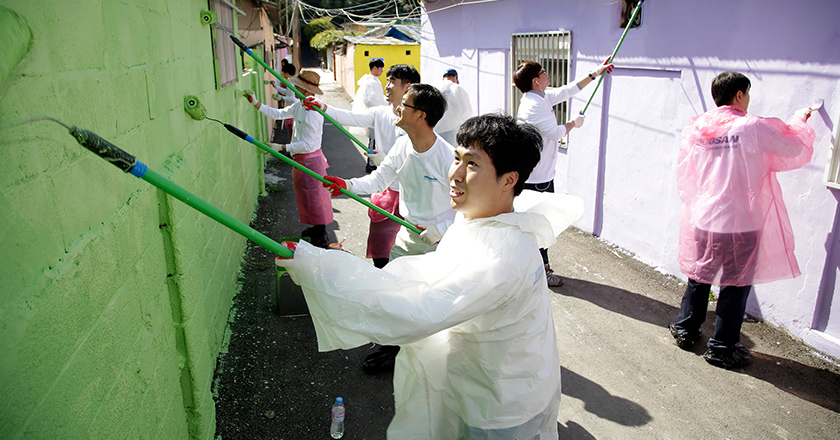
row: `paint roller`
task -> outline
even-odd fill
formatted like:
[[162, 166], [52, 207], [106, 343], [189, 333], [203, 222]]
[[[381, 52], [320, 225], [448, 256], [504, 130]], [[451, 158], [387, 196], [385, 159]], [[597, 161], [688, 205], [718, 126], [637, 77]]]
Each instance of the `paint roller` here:
[[200, 11], [200, 21], [204, 24], [210, 25], [216, 23], [218, 19], [218, 16], [216, 12], [211, 10]]
[[[194, 119], [199, 121], [206, 119], [217, 122], [224, 126], [229, 132], [267, 152], [289, 164], [312, 177], [324, 183], [330, 184], [333, 183], [308, 168], [271, 148], [265, 144], [255, 139], [243, 131], [236, 127], [218, 120], [206, 116], [206, 109], [196, 96], [188, 95], [184, 100], [184, 107], [186, 112]], [[353, 193], [344, 189], [340, 189], [342, 193], [357, 201], [390, 219], [419, 234], [423, 231], [414, 225], [401, 219]]]
[[[252, 50], [245, 45], [229, 31], [217, 23], [216, 26], [228, 34], [231, 39], [239, 48], [250, 56], [258, 63], [262, 66], [291, 90], [299, 99], [304, 100], [305, 96], [292, 84], [264, 62], [261, 58], [254, 54]], [[312, 107], [312, 109], [318, 112], [327, 120], [339, 129], [343, 133], [363, 149], [369, 153], [373, 154], [373, 151], [368, 149], [368, 147], [350, 133], [341, 125], [328, 115], [321, 109], [317, 107]]]
[[822, 108], [824, 104], [824, 99], [820, 99], [816, 101], [808, 108], [808, 111], [806, 115], [806, 121], [810, 117], [812, 112], [817, 112], [819, 113]]
[[50, 116], [41, 116], [21, 122], [21, 124], [42, 120], [50, 120], [58, 123], [68, 129], [70, 133], [80, 145], [122, 170], [149, 183], [255, 243], [282, 258], [293, 258], [294, 254], [291, 250], [273, 240], [186, 190], [152, 170], [133, 156], [91, 131], [72, 126]]
[[5, 7], [0, 6], [0, 45], [3, 49], [0, 59], [0, 84], [2, 84], [22, 60], [31, 48], [33, 39], [32, 33], [26, 21], [22, 16], [11, 10]]
[[[625, 37], [641, 9], [644, 0], [639, 0], [639, 1], [618, 42], [611, 56], [606, 60], [610, 62], [614, 62], [617, 53]], [[604, 76], [602, 73], [599, 78], [595, 88], [592, 93], [584, 108], [580, 113], [580, 115], [584, 115], [603, 80]]]

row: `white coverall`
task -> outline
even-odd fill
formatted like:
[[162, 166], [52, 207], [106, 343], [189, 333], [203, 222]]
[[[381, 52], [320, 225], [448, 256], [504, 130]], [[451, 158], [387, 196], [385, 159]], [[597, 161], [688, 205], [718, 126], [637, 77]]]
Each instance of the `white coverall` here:
[[280, 260], [303, 290], [315, 327], [320, 351], [352, 348], [371, 342], [402, 347], [395, 363], [394, 382], [396, 413], [388, 429], [388, 439], [557, 439], [557, 418], [560, 395], [560, 364], [548, 289], [538, 248], [552, 244], [557, 234], [581, 217], [584, 203], [577, 197], [546, 193], [541, 194], [525, 190], [515, 204], [516, 212], [466, 222], [461, 213], [440, 243], [436, 252], [394, 260], [381, 270], [348, 253], [320, 249], [300, 242], [293, 260]]
[[358, 88], [354, 97], [353, 110], [356, 111], [377, 106], [387, 105], [388, 104], [383, 91], [383, 86], [378, 77], [368, 73], [363, 75], [357, 82]]
[[[358, 88], [356, 91], [352, 105], [352, 112], [356, 113], [361, 112], [367, 109], [388, 105], [388, 102], [385, 97], [382, 84], [378, 78], [369, 73], [363, 75], [357, 82]], [[370, 137], [370, 130], [358, 128], [363, 126], [354, 125], [348, 130], [356, 136], [360, 136]], [[376, 138], [376, 149], [379, 150], [382, 146]]]
[[444, 96], [447, 103], [447, 109], [440, 121], [435, 126], [435, 132], [437, 133], [453, 146], [457, 146], [456, 135], [458, 130], [463, 122], [473, 116], [469, 95], [461, 85], [445, 79], [435, 86]]

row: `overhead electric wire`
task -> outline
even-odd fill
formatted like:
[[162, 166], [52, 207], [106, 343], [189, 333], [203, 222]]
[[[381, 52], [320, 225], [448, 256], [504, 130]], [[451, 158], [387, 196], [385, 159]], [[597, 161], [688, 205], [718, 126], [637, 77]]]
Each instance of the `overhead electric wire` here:
[[[311, 5], [301, 1], [298, 2], [303, 17], [304, 13], [309, 13], [311, 18], [304, 18], [304, 21], [308, 23], [313, 19], [325, 16], [334, 17], [343, 15], [347, 17], [351, 22], [356, 23], [378, 19], [395, 19], [420, 18], [419, 6], [414, 7], [407, 15], [400, 15], [399, 11], [400, 5], [397, 0], [375, 0], [368, 3], [350, 6], [345, 8], [323, 8]], [[379, 9], [365, 14], [359, 14], [354, 11], [367, 8], [376, 8]], [[390, 12], [393, 5], [394, 13]], [[411, 0], [407, 4], [411, 6]]]

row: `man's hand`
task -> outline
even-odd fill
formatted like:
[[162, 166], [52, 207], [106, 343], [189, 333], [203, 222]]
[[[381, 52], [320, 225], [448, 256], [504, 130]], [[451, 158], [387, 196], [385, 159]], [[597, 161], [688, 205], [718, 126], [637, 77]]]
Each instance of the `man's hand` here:
[[804, 121], [807, 122], [808, 119], [811, 115], [812, 110], [809, 106], [809, 108], [805, 108], [797, 110], [794, 114], [794, 116], [798, 117]]
[[316, 107], [322, 110], [322, 111], [326, 111], [326, 104], [321, 103], [315, 96], [309, 96], [304, 99], [303, 103], [304, 107], [308, 110], [312, 110]]
[[379, 167], [384, 160], [386, 154], [379, 152], [376, 150], [371, 150], [374, 152], [367, 152], [366, 154], [367, 156], [375, 166]]
[[608, 75], [613, 71], [614, 65], [608, 61], [611, 59], [608, 57], [602, 65], [600, 66], [590, 74], [590, 77], [596, 77], [604, 74], [605, 70]]
[[243, 95], [254, 107], [258, 109], [260, 108], [261, 104], [256, 98], [254, 92], [251, 91], [247, 91], [243, 93]]
[[574, 123], [575, 128], [578, 128], [582, 126], [584, 122], [585, 118], [585, 116], [583, 115], [578, 115], [574, 120], [573, 119]]
[[[298, 244], [298, 242], [292, 241], [284, 241], [280, 244], [285, 247], [294, 253]], [[286, 260], [291, 260], [295, 257], [286, 258], [278, 256], [277, 258], [279, 259]]]
[[418, 228], [422, 229], [422, 232], [420, 234], [420, 238], [425, 242], [431, 245], [437, 245], [442, 237], [435, 226], [433, 225], [427, 228], [422, 227], [424, 226], [417, 225]]
[[342, 194], [341, 189], [349, 190], [346, 181], [338, 177], [332, 176], [325, 176], [324, 178], [332, 183], [331, 184], [323, 183], [324, 187], [328, 188], [333, 196], [338, 196]]
[[[278, 255], [275, 260], [275, 264], [285, 269], [292, 265], [294, 261], [294, 256], [288, 258], [282, 257]], [[284, 241], [280, 244], [284, 247], [288, 249], [294, 254], [298, 243], [290, 241]]]

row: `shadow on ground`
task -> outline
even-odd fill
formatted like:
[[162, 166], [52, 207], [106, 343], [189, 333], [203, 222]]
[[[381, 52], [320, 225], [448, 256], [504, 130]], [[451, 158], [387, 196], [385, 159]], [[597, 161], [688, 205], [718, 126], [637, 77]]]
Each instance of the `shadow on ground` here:
[[[840, 375], [823, 368], [816, 368], [785, 357], [762, 353], [757, 343], [751, 340], [750, 333], [769, 334], [780, 331], [752, 320], [746, 320], [740, 342], [753, 352], [753, 363], [747, 368], [737, 371], [769, 383], [781, 390], [835, 412], [840, 412]], [[611, 312], [663, 328], [665, 333], [669, 323], [674, 321], [680, 308], [650, 297], [611, 286], [568, 277], [564, 283], [564, 288], [554, 289], [557, 294], [582, 299]], [[706, 320], [702, 327], [703, 338], [690, 350], [699, 357], [706, 349], [705, 343], [714, 332], [715, 315], [714, 310], [716, 303], [710, 302]], [[570, 383], [565, 380], [568, 373], [575, 381], [576, 375], [563, 369], [563, 393], [587, 401], [587, 409], [600, 407], [596, 405], [590, 405], [585, 393], [575, 393], [572, 387], [575, 382]], [[624, 424], [620, 421], [598, 414], [603, 418]], [[786, 335], [777, 335], [776, 337], [790, 338]]]

